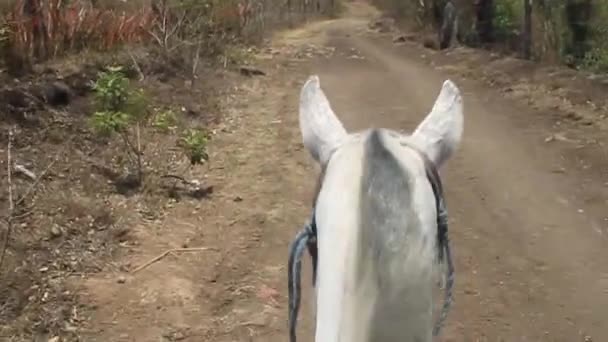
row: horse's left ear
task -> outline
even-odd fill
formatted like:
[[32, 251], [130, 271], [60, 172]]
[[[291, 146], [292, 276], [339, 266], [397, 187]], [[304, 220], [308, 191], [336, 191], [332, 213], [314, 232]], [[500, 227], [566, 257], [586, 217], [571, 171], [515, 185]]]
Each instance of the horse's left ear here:
[[320, 87], [319, 77], [315, 75], [310, 77], [304, 85], [300, 93], [299, 116], [299, 122], [304, 145], [308, 150], [314, 159], [322, 165], [326, 164], [334, 150], [336, 149], [347, 135], [347, 133], [342, 124], [333, 111], [324, 93]]
[[414, 141], [428, 156], [435, 164], [438, 168], [447, 161], [458, 147], [462, 138], [463, 128], [463, 104], [462, 97], [459, 90], [452, 81], [446, 80], [443, 84], [441, 91], [431, 111], [423, 121], [419, 125], [412, 135]]

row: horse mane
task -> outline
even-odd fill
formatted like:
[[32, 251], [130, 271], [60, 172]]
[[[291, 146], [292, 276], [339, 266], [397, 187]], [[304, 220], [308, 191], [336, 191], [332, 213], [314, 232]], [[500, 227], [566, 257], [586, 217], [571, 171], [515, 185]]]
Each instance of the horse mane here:
[[384, 273], [386, 262], [390, 261], [396, 251], [392, 247], [396, 245], [390, 242], [405, 241], [405, 233], [410, 234], [405, 227], [414, 224], [417, 216], [411, 214], [411, 193], [409, 176], [392, 152], [385, 145], [382, 138], [382, 131], [373, 129], [367, 137], [364, 147], [360, 196], [359, 243], [360, 257], [371, 261], [372, 265], [379, 288], [384, 286], [383, 282], [389, 275]]

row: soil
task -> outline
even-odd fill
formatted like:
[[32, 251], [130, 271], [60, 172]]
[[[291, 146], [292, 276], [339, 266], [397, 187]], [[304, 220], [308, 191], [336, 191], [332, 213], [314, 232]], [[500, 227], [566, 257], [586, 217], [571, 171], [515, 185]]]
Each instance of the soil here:
[[[0, 277], [0, 338], [9, 341], [286, 341], [286, 276], [287, 248], [296, 231], [307, 218], [318, 169], [301, 145], [297, 116], [299, 88], [310, 74], [317, 74], [335, 110], [350, 131], [375, 126], [411, 131], [432, 106], [444, 79], [450, 78], [462, 89], [465, 103], [465, 129], [462, 147], [442, 171], [451, 219], [451, 234], [456, 260], [455, 304], [439, 341], [608, 341], [608, 268], [603, 260], [608, 260], [608, 142], [605, 92], [600, 78], [557, 67], [541, 66], [466, 48], [437, 51], [426, 48], [414, 39], [393, 39], [400, 31], [369, 28], [379, 13], [363, 2], [351, 2], [339, 19], [312, 22], [299, 28], [278, 33], [264, 48], [254, 51], [254, 67], [266, 75], [241, 74], [238, 70], [208, 70], [205, 79], [192, 83], [176, 77], [151, 77], [141, 82], [159, 105], [184, 107], [181, 125], [206, 127], [214, 132], [210, 144], [210, 162], [193, 168], [175, 147], [176, 134], [143, 130], [149, 174], [143, 190], [121, 195], [100, 168], [118, 169], [119, 142], [103, 142], [88, 133], [85, 113], [90, 112], [89, 95], [75, 97], [67, 107], [50, 111], [25, 103], [29, 125], [10, 117], [3, 118], [1, 142], [6, 147], [8, 125], [18, 123], [12, 158], [39, 176], [53, 160], [34, 197], [28, 197], [15, 226]], [[213, 188], [203, 199], [167, 188], [158, 177], [171, 172]], [[312, 315], [305, 311], [299, 324], [300, 340], [312, 340]], [[33, 184], [30, 179], [16, 176], [13, 184], [18, 197]], [[7, 206], [6, 191], [0, 200]]]

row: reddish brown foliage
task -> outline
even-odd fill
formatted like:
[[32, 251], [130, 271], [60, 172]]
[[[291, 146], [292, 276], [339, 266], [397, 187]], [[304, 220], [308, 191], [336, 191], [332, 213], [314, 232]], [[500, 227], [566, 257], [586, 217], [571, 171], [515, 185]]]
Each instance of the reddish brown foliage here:
[[68, 5], [62, 0], [19, 0], [7, 16], [5, 21], [8, 44], [14, 55], [29, 59], [43, 59], [55, 56], [63, 52], [85, 48], [90, 48], [106, 50], [114, 48], [119, 44], [141, 42], [148, 38], [148, 31], [152, 24], [154, 19], [151, 8], [143, 8], [133, 13], [118, 13], [112, 10], [102, 10], [94, 8], [79, 0], [73, 1]]

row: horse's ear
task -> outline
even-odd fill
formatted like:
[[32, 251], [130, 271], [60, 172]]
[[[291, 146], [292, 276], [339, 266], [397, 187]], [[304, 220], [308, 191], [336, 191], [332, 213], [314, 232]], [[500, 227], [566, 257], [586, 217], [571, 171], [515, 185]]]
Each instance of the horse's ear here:
[[304, 146], [306, 147], [314, 159], [322, 165], [326, 164], [333, 152], [347, 135], [347, 133], [342, 124], [334, 113], [325, 95], [320, 86], [319, 77], [315, 75], [310, 77], [304, 85], [300, 93], [299, 116], [299, 122]]
[[431, 111], [419, 125], [412, 135], [415, 143], [425, 152], [438, 168], [450, 158], [453, 153], [458, 147], [462, 138], [463, 126], [463, 101], [459, 90], [452, 81], [446, 80], [443, 84], [441, 91]]

